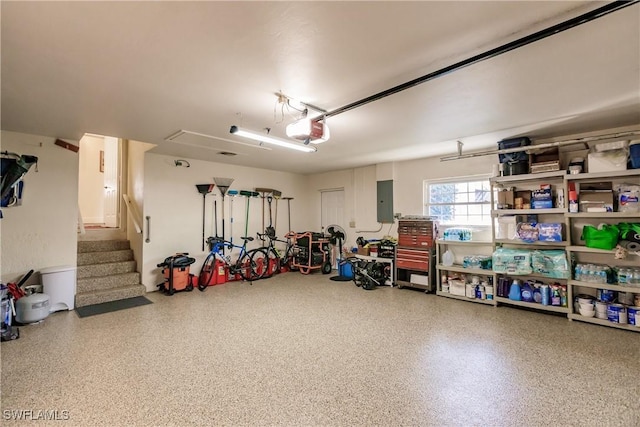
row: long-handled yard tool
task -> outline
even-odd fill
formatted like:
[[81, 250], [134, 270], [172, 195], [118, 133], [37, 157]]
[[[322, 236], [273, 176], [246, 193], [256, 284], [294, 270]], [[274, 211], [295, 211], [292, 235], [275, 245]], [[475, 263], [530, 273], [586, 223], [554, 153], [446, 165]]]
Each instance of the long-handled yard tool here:
[[[216, 185], [219, 189], [222, 197], [222, 240], [226, 239], [225, 238], [225, 218], [224, 201], [226, 193], [234, 179], [230, 178], [225, 178], [213, 177], [214, 181]], [[223, 247], [223, 255], [224, 253], [224, 245]]]
[[259, 194], [262, 199], [262, 227], [261, 232], [265, 232], [265, 200], [267, 195], [271, 194], [274, 190], [269, 188], [255, 188], [255, 191], [259, 193]]
[[229, 213], [230, 219], [230, 242], [233, 243], [233, 226], [234, 222], [233, 211], [233, 202], [235, 197], [239, 194], [239, 190], [228, 190], [227, 193], [230, 197], [230, 215]]
[[[282, 196], [282, 192], [277, 190], [273, 190], [272, 195], [275, 200], [275, 213], [273, 222], [273, 226], [274, 236], [277, 229], [277, 225], [278, 221], [277, 222], [278, 214], [278, 201], [281, 197]], [[270, 216], [271, 214], [271, 206], [270, 208]]]
[[269, 223], [267, 227], [264, 232], [270, 237], [275, 238], [276, 236], [275, 232], [275, 228], [273, 227], [272, 206], [273, 197], [271, 196], [267, 196], [268, 209], [269, 213]]
[[288, 232], [291, 231], [292, 231], [291, 226], [291, 216], [290, 201], [293, 200], [293, 197], [283, 197], [284, 200], [287, 200], [288, 210]]
[[245, 230], [244, 237], [248, 237], [249, 215], [250, 198], [259, 196], [258, 192], [249, 191], [245, 190], [241, 190], [239, 194], [242, 196], [246, 197], [245, 219]]
[[205, 213], [206, 207], [205, 208], [206, 200], [206, 195], [210, 193], [213, 189], [215, 185], [213, 184], [198, 184], [196, 186], [199, 193], [203, 195], [202, 222], [202, 251], [206, 250], [205, 249], [205, 221], [206, 221], [205, 217]]

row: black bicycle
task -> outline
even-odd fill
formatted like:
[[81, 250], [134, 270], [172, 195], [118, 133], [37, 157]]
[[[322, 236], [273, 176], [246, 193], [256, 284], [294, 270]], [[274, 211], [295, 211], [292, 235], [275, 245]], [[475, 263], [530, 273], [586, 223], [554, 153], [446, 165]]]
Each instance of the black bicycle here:
[[[259, 249], [265, 251], [267, 255], [267, 268], [266, 274], [262, 277], [266, 278], [270, 277], [279, 272], [289, 270], [294, 270], [293, 265], [294, 251], [295, 247], [292, 243], [291, 239], [284, 240], [278, 239], [275, 235], [275, 230], [269, 226], [265, 233], [257, 233], [258, 238], [267, 244]], [[279, 250], [276, 246], [276, 242], [287, 244], [283, 251]]]

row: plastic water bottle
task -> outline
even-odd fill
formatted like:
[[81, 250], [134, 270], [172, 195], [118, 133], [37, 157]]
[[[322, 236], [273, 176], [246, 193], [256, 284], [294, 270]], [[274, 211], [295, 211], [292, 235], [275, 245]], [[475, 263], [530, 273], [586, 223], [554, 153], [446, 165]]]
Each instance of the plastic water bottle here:
[[618, 284], [621, 285], [625, 285], [629, 284], [633, 274], [631, 269], [622, 267], [618, 270]]
[[578, 281], [583, 281], [583, 271], [584, 265], [579, 263], [577, 264], [576, 265], [574, 271], [574, 279]]
[[596, 265], [592, 264], [588, 264], [587, 269], [587, 281], [591, 283], [595, 283], [596, 281], [597, 273], [596, 269], [597, 269]]
[[543, 283], [540, 287], [541, 299], [541, 304], [544, 305], [549, 305], [550, 303], [550, 289], [548, 285]]

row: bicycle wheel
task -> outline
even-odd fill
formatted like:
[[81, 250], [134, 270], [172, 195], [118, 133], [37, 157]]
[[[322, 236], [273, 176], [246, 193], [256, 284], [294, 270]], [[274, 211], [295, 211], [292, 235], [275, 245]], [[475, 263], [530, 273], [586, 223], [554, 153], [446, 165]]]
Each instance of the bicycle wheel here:
[[294, 265], [295, 257], [295, 246], [288, 246], [285, 255], [283, 259], [283, 261], [290, 271], [298, 271], [298, 267]]
[[261, 249], [253, 249], [245, 254], [242, 258], [243, 259], [242, 264], [243, 266], [242, 271], [243, 279], [251, 281], [262, 279], [267, 274], [268, 268], [268, 257], [266, 252]]
[[280, 273], [280, 267], [281, 269], [280, 260], [281, 262], [279, 255], [276, 250], [272, 247], [266, 248], [267, 258], [266, 271], [262, 278], [267, 278], [271, 277], [275, 274]]
[[215, 259], [215, 255], [212, 253], [210, 253], [205, 260], [200, 271], [198, 279], [198, 289], [203, 292], [210, 284], [214, 275]]

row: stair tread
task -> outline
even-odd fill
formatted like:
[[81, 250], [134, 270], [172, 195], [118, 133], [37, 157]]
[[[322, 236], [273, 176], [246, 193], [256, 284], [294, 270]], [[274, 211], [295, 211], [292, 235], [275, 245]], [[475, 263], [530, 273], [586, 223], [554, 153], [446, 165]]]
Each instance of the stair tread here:
[[109, 278], [113, 277], [124, 276], [139, 275], [139, 273], [135, 271], [131, 272], [118, 273], [98, 276], [93, 276], [81, 278], [78, 278], [77, 281], [87, 281], [95, 279]]
[[[95, 265], [118, 262], [130, 261], [134, 261], [134, 257], [133, 250], [129, 249], [124, 249], [118, 250], [92, 252], [82, 252], [78, 253], [78, 266], [82, 266]], [[96, 260], [91, 258], [98, 254], [100, 254], [104, 258]]]
[[77, 253], [87, 253], [106, 252], [116, 250], [121, 250], [130, 249], [130, 244], [128, 240], [91, 240], [89, 241], [78, 241], [77, 248]]
[[137, 284], [133, 285], [128, 285], [119, 287], [115, 287], [104, 289], [97, 290], [93, 291], [81, 292], [76, 293], [76, 296], [81, 295], [79, 296], [88, 295], [96, 295], [107, 294], [114, 291], [118, 291], [137, 288], [142, 287], [146, 290], [146, 286], [145, 288], [144, 285], [140, 284]]
[[126, 286], [78, 293], [77, 292], [75, 299], [75, 307], [81, 307], [113, 301], [121, 300], [138, 296], [144, 296], [146, 293], [146, 289], [144, 285], [140, 284]]
[[137, 264], [129, 240], [117, 238], [115, 239], [91, 240], [84, 240], [78, 241], [77, 250], [77, 264], [78, 270], [75, 306], [79, 307], [124, 299], [144, 295], [147, 291], [145, 286], [140, 283], [141, 274], [137, 271]]

